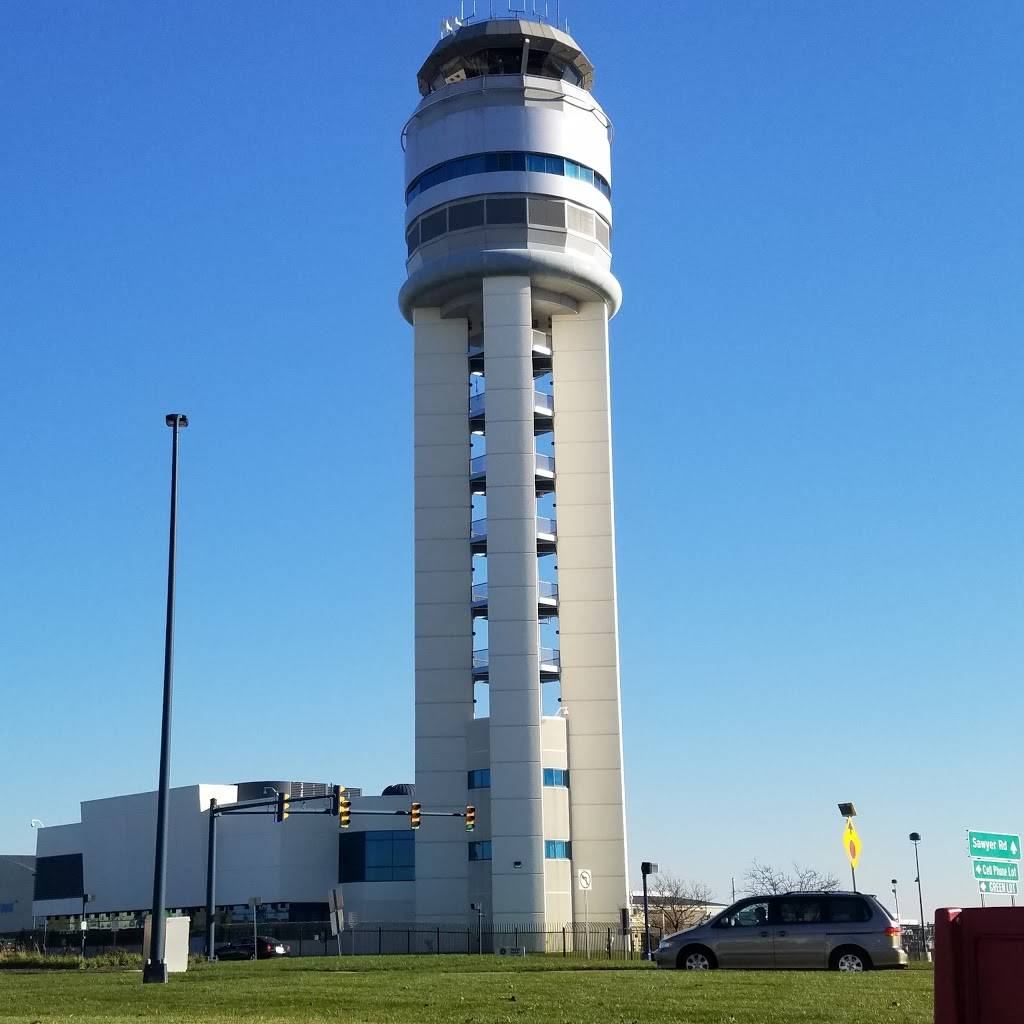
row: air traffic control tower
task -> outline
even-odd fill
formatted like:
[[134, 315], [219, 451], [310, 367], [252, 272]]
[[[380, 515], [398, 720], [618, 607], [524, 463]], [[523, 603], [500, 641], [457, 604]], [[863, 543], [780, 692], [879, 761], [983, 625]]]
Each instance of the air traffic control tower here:
[[[407, 272], [399, 304], [415, 335], [415, 527], [416, 791], [423, 808], [477, 807], [477, 829], [467, 834], [461, 819], [428, 818], [416, 839], [416, 916], [422, 922], [464, 924], [478, 904], [489, 923], [534, 927], [589, 922], [616, 925], [628, 900], [625, 841], [609, 403], [608, 322], [620, 305], [622, 290], [610, 271], [612, 222], [609, 119], [591, 93], [595, 69], [572, 37], [547, 23], [504, 18], [450, 26], [418, 72], [420, 103], [404, 128]], [[584, 868], [593, 880], [588, 891], [578, 885]]]

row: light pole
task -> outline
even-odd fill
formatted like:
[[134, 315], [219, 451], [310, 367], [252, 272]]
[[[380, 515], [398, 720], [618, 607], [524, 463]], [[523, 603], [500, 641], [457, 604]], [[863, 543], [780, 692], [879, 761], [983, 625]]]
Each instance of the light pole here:
[[641, 867], [643, 894], [644, 932], [645, 936], [644, 943], [644, 954], [643, 958], [649, 962], [652, 958], [649, 917], [648, 886], [648, 876], [657, 873], [660, 866], [654, 862], [642, 862]]
[[917, 831], [910, 833], [908, 838], [914, 844], [916, 873], [916, 881], [918, 889], [921, 936], [921, 943], [922, 957], [929, 960], [926, 937], [927, 933], [923, 908], [923, 901], [921, 879], [919, 863], [919, 856], [918, 845], [922, 837]]
[[188, 426], [188, 419], [183, 413], [166, 414], [165, 424], [172, 429], [172, 447], [169, 539], [161, 740], [152, 910], [149, 959], [144, 966], [143, 983], [167, 983], [168, 975], [165, 953], [166, 924], [165, 920], [168, 798], [169, 794], [169, 754], [172, 698], [175, 565], [177, 494], [178, 444], [180, 430]]
[[[841, 816], [845, 818], [849, 829], [852, 829], [852, 819], [857, 813], [853, 802], [845, 802], [837, 804]], [[847, 850], [848, 859], [850, 860], [853, 892], [857, 891], [855, 868], [854, 864], [855, 858], [855, 854], [852, 841], [851, 848]], [[854, 841], [856, 841], [856, 837], [854, 832]]]
[[206, 899], [206, 947], [207, 959], [210, 963], [215, 960], [215, 932], [216, 926], [215, 889], [217, 835], [217, 808], [218, 802], [215, 798], [211, 798], [209, 809], [207, 876]]

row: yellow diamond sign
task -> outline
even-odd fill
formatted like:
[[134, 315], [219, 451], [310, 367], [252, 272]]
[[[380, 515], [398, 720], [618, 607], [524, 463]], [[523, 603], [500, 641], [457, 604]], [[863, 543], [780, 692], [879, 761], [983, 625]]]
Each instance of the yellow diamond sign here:
[[843, 834], [843, 846], [852, 868], [855, 869], [858, 865], [861, 848], [861, 841], [854, 826], [851, 818], [847, 818]]

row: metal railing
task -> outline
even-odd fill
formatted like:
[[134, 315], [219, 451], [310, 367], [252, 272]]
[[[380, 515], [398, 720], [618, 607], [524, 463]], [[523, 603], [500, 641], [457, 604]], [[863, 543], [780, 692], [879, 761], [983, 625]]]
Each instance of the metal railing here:
[[[558, 584], [546, 581], [538, 581], [538, 598], [542, 600], [549, 599], [557, 599], [558, 593]], [[488, 585], [486, 581], [485, 582], [474, 584], [472, 588], [472, 601], [477, 602], [487, 600], [488, 594]]]
[[[539, 658], [541, 666], [560, 666], [560, 651], [557, 649], [540, 647], [539, 652]], [[489, 664], [489, 648], [473, 650], [473, 670], [479, 670], [486, 669]]]
[[[537, 535], [557, 536], [557, 519], [550, 517], [536, 516]], [[478, 541], [486, 540], [488, 519], [484, 517], [471, 522], [471, 540]]]
[[[535, 389], [533, 406], [535, 414], [548, 415], [553, 415], [554, 404], [553, 395]], [[486, 417], [486, 391], [482, 391], [469, 397], [468, 410], [471, 419]]]
[[[535, 456], [535, 472], [554, 473], [555, 469], [555, 460], [553, 456], [537, 453]], [[486, 473], [486, 462], [487, 456], [484, 454], [470, 459], [470, 474], [475, 477]]]

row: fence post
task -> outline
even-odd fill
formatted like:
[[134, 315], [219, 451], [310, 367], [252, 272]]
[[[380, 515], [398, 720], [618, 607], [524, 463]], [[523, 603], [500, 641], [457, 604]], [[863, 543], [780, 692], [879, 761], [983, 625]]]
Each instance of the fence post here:
[[562, 935], [563, 957], [564, 959], [567, 955], [567, 943], [566, 928], [563, 924], [562, 931]]
[[514, 947], [518, 947], [519, 942], [518, 937], [518, 926], [517, 923], [514, 927], [514, 944], [513, 942]]
[[608, 959], [610, 960], [612, 957], [612, 946], [611, 931], [610, 926], [607, 929], [607, 939]]
[[471, 951], [471, 928], [467, 925], [467, 949], [466, 951], [468, 955]]
[[411, 953], [411, 930], [407, 928], [407, 955]]
[[436, 925], [436, 947], [435, 951], [439, 954], [441, 952], [440, 935], [440, 927]]
[[382, 925], [378, 925], [378, 955], [381, 955], [382, 951]]

